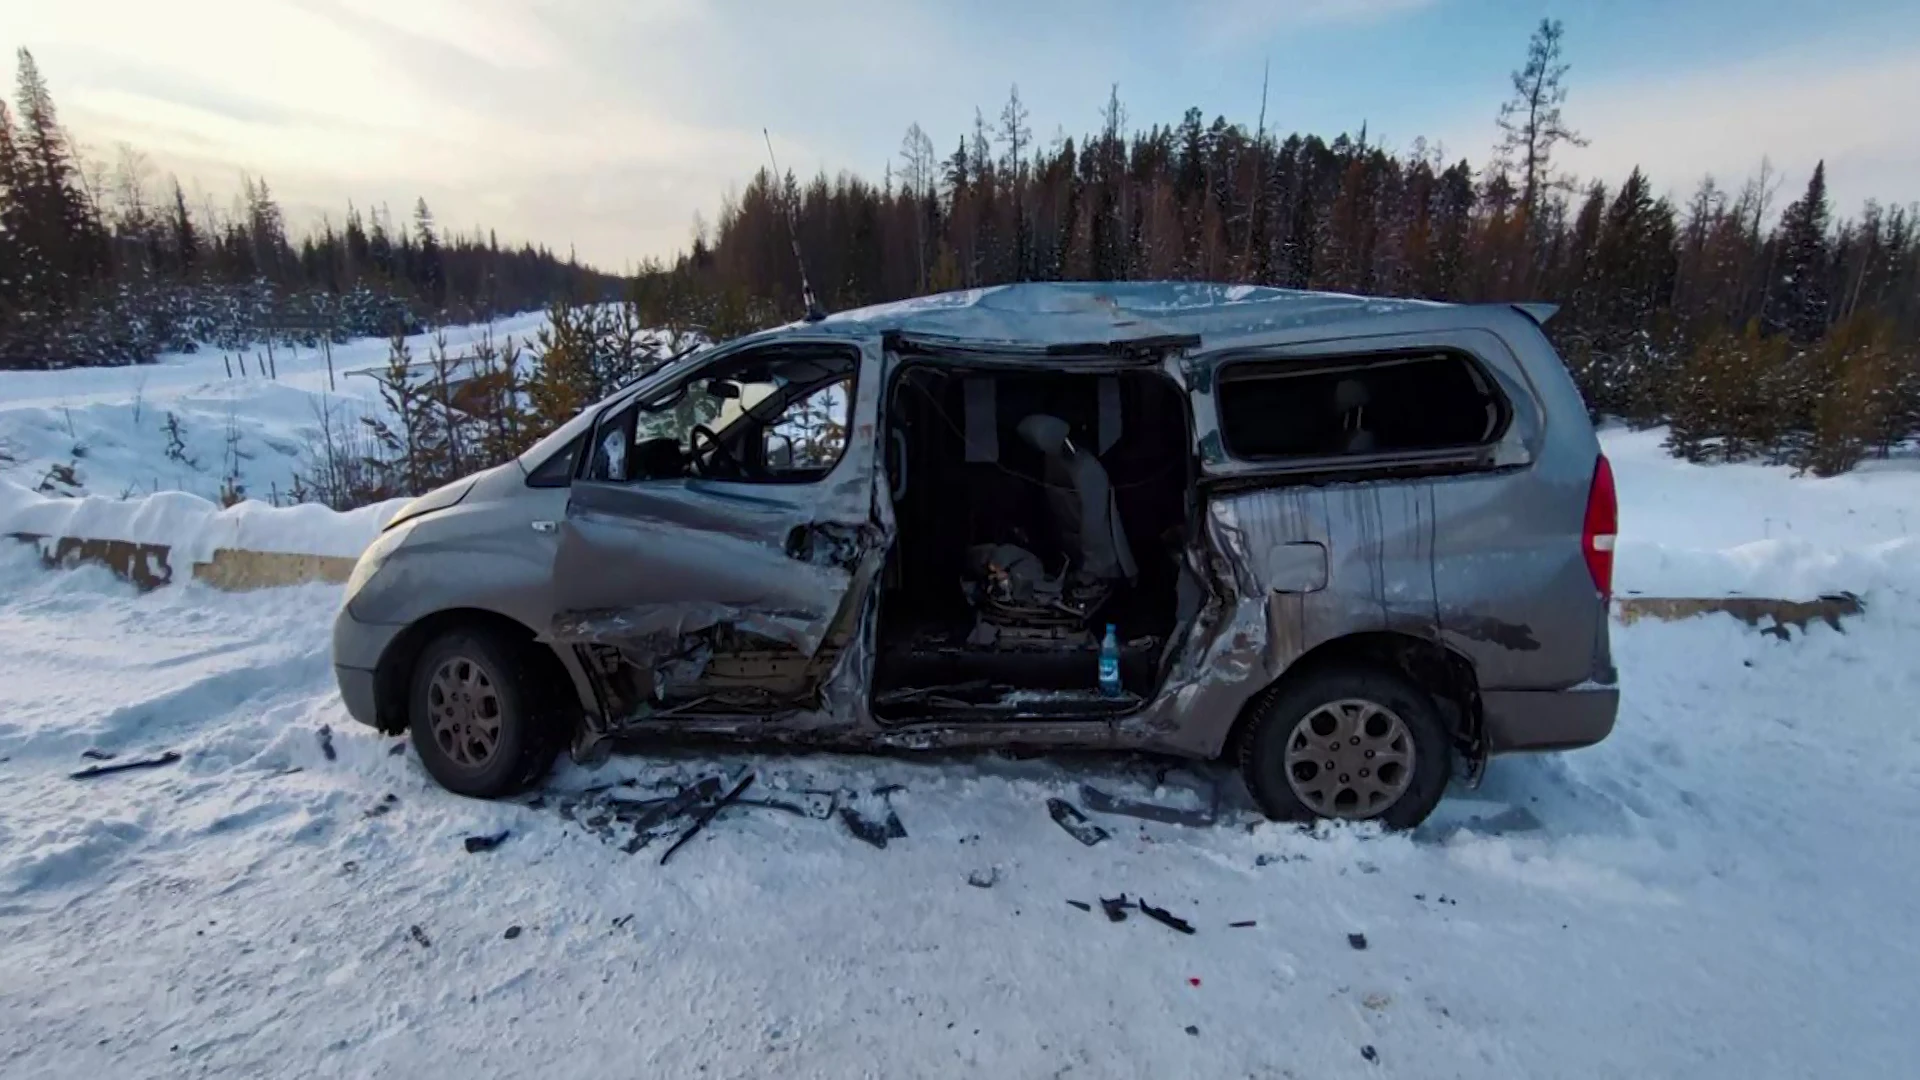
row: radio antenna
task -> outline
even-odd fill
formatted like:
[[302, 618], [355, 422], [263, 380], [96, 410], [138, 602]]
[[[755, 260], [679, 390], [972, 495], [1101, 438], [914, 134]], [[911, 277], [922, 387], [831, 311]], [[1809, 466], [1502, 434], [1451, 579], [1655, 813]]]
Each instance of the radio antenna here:
[[824, 319], [825, 315], [811, 286], [798, 237], [793, 207], [784, 197], [784, 182], [775, 157], [768, 130], [763, 126], [763, 133], [773, 170], [772, 182], [782, 190], [781, 201], [784, 207], [792, 250], [798, 267], [802, 291], [802, 297], [806, 310], [805, 321], [816, 322]]

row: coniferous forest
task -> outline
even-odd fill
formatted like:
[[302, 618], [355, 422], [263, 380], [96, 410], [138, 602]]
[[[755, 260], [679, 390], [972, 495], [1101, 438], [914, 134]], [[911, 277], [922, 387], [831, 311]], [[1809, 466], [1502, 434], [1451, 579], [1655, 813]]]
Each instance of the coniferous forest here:
[[145, 362], [160, 352], [207, 346], [236, 348], [273, 337], [306, 343], [421, 329], [435, 322], [469, 321], [538, 308], [559, 294], [590, 300], [618, 294], [619, 281], [530, 244], [504, 248], [490, 232], [461, 235], [440, 229], [423, 199], [398, 220], [384, 207], [346, 206], [340, 223], [318, 222], [295, 238], [266, 180], [242, 177], [240, 194], [228, 207], [192, 203], [177, 178], [160, 178], [138, 149], [122, 145], [112, 163], [84, 160], [60, 122], [46, 81], [28, 50], [19, 50], [16, 110], [0, 98], [0, 369]]
[[[1017, 88], [993, 115], [977, 110], [971, 130], [938, 140], [914, 124], [880, 178], [755, 174], [685, 252], [621, 282], [530, 246], [504, 250], [489, 237], [442, 235], [423, 202], [406, 222], [350, 207], [341, 227], [322, 222], [293, 241], [264, 181], [249, 181], [231, 213], [194, 210], [174, 182], [157, 190], [126, 155], [110, 169], [77, 162], [36, 69], [22, 52], [18, 113], [0, 123], [0, 366], [130, 362], [194, 343], [286, 332], [375, 333], [551, 305], [558, 330], [536, 346], [525, 378], [544, 387], [529, 416], [493, 426], [536, 434], [656, 358], [635, 326], [667, 326], [720, 338], [801, 316], [801, 281], [788, 236], [790, 215], [821, 302], [836, 309], [940, 290], [1028, 280], [1185, 278], [1464, 302], [1551, 301], [1561, 309], [1547, 327], [1595, 413], [1642, 425], [1669, 423], [1674, 453], [1695, 460], [1766, 460], [1831, 475], [1920, 434], [1920, 252], [1913, 206], [1865, 205], [1841, 214], [1827, 196], [1825, 166], [1788, 191], [1756, 146], [1754, 176], [1697, 179], [1678, 203], [1638, 169], [1616, 184], [1577, 178], [1555, 165], [1560, 150], [1581, 143], [1558, 22], [1541, 22], [1519, 55], [1509, 101], [1490, 104], [1500, 139], [1485, 160], [1447, 159], [1420, 140], [1401, 148], [1371, 143], [1365, 129], [1331, 138], [1288, 132], [1263, 110], [1251, 127], [1191, 109], [1176, 123], [1134, 124], [1114, 87], [1095, 132], [1038, 141]], [[517, 410], [531, 394], [503, 386], [497, 400]], [[614, 298], [612, 315], [580, 306]]]

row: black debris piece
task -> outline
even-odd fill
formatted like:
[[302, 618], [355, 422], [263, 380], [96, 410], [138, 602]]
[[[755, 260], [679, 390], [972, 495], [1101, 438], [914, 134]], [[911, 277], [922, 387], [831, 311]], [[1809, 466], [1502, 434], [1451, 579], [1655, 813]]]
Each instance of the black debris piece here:
[[1246, 920], [1233, 922], [1229, 924], [1230, 928], [1251, 928], [1257, 925], [1255, 920]]
[[113, 752], [92, 748], [81, 751], [81, 757], [95, 761], [106, 761], [111, 760], [116, 756]]
[[632, 913], [612, 919], [612, 926], [616, 928], [624, 928], [634, 917]]
[[88, 767], [69, 774], [69, 779], [84, 780], [129, 771], [154, 768], [172, 764], [181, 760], [181, 755], [173, 751], [167, 751], [155, 757]]
[[388, 751], [389, 756], [399, 756], [405, 753], [406, 745], [406, 741], [400, 740], [391, 745]]
[[465, 850], [469, 853], [481, 853], [495, 849], [510, 836], [510, 830], [503, 830], [495, 834], [471, 836], [467, 837], [464, 842]]
[[1144, 914], [1165, 925], [1182, 933], [1191, 935], [1195, 933], [1195, 929], [1190, 923], [1166, 910], [1151, 905], [1139, 898], [1136, 903], [1139, 910]]
[[1351, 948], [1358, 951], [1365, 951], [1368, 947], [1368, 943], [1364, 934], [1360, 933], [1349, 933], [1346, 937]]
[[583, 823], [586, 827], [597, 830], [606, 828], [612, 820], [612, 816], [607, 813], [598, 813], [587, 818]]
[[347, 860], [342, 863], [342, 871], [348, 873], [355, 873], [358, 869], [358, 863], [354, 860]]
[[1090, 784], [1081, 784], [1080, 794], [1088, 809], [1098, 813], [1128, 816], [1159, 823], [1196, 827], [1212, 826], [1217, 819], [1218, 787], [1213, 790], [1212, 804], [1205, 810], [1183, 808], [1146, 802], [1109, 794]]
[[1119, 922], [1124, 921], [1130, 904], [1124, 892], [1117, 898], [1100, 898], [1100, 906], [1111, 922]]
[[1091, 822], [1072, 804], [1060, 798], [1048, 798], [1047, 805], [1050, 816], [1064, 830], [1084, 845], [1093, 846], [1108, 838], [1110, 834], [1103, 828]]
[[522, 932], [522, 928], [517, 925], [511, 925], [505, 931], [503, 937], [507, 940], [513, 940], [519, 937]]
[[734, 805], [772, 809], [815, 820], [825, 820], [831, 816], [832, 802], [830, 797], [821, 797], [809, 795], [805, 802], [794, 802], [773, 798], [747, 799], [743, 798], [735, 800]]
[[337, 760], [337, 754], [332, 741], [330, 725], [322, 725], [317, 732], [318, 741], [324, 757], [329, 761]]
[[1091, 912], [1091, 905], [1085, 902], [1076, 900], [1068, 899], [1066, 903], [1084, 912]]
[[[632, 823], [636, 834], [640, 834], [669, 819], [680, 815], [699, 803], [715, 798], [720, 792], [722, 781], [718, 775], [705, 777], [681, 789], [674, 795], [661, 801], [642, 812]], [[587, 824], [595, 827], [593, 820], [589, 819]]]
[[888, 839], [904, 839], [908, 835], [903, 824], [895, 811], [890, 806], [884, 824]]
[[1199, 1028], [1195, 1025], [1189, 1025], [1184, 1028], [1186, 1034], [1197, 1037], [1199, 1034]]
[[983, 889], [990, 889], [998, 882], [998, 868], [989, 868], [984, 870], [977, 869], [969, 873], [967, 881], [970, 886]]
[[670, 858], [717, 815], [720, 810], [735, 799], [754, 782], [755, 774], [749, 771], [722, 797], [708, 805], [674, 843], [663, 854], [660, 860], [660, 865], [664, 866]]
[[1425, 893], [1418, 893], [1414, 894], [1414, 898], [1418, 901], [1424, 902], [1426, 899]]
[[880, 849], [886, 848], [889, 837], [889, 832], [886, 823], [874, 820], [865, 816], [856, 808], [850, 805], [844, 805], [839, 808], [839, 817], [848, 830], [854, 837]]
[[1371, 1044], [1362, 1046], [1361, 1053], [1364, 1059], [1370, 1062], [1376, 1062], [1379, 1058], [1376, 1050]]
[[409, 933], [413, 940], [423, 947], [431, 948], [431, 942], [427, 935], [419, 925], [416, 924], [409, 927]]
[[366, 811], [364, 815], [369, 818], [380, 817], [391, 811], [398, 802], [397, 796], [392, 793], [388, 793], [381, 802]]

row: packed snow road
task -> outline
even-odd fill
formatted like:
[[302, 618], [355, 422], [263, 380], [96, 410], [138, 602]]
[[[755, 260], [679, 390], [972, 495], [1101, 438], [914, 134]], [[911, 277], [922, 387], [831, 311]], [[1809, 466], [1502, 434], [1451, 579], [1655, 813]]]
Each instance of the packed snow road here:
[[[1156, 793], [1151, 762], [721, 754], [622, 757], [596, 773], [564, 768], [538, 806], [468, 802], [435, 789], [408, 750], [348, 721], [334, 693], [326, 651], [332, 587], [227, 595], [188, 585], [142, 595], [99, 570], [49, 574], [25, 548], [0, 551], [0, 1075], [11, 1077], [207, 1075], [1090, 1076], [1907, 1076], [1920, 1043], [1912, 975], [1920, 958], [1920, 863], [1908, 835], [1920, 811], [1920, 677], [1911, 597], [1891, 596], [1841, 633], [1819, 626], [1785, 643], [1721, 617], [1615, 629], [1628, 694], [1615, 736], [1579, 755], [1499, 761], [1479, 792], [1455, 791], [1434, 824], [1412, 839], [1344, 828], [1309, 833], [1256, 820], [1231, 784], [1217, 825], [1200, 829], [1092, 814], [1112, 838], [1086, 848], [1048, 818], [1049, 796], [1081, 801], [1078, 785], [1176, 803], [1213, 775], [1175, 768]], [[758, 770], [752, 796], [804, 805], [820, 791], [898, 816], [907, 835], [877, 849], [831, 820], [754, 805], [727, 810], [667, 863], [604, 839], [580, 790], [634, 777], [633, 790], [746, 766]], [[1099, 900], [1140, 897], [1194, 926], [1188, 936], [1141, 914], [1110, 923]], [[179, 762], [78, 780], [69, 773], [169, 751]], [[469, 854], [464, 840], [506, 831], [498, 848]]]

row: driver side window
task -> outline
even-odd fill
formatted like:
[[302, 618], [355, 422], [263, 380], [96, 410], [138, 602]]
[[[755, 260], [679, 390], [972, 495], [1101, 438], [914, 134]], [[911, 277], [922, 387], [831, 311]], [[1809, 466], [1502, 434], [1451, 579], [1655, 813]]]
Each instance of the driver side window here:
[[602, 418], [595, 432], [586, 478], [619, 483], [689, 478], [776, 483], [807, 482], [825, 475], [838, 462], [846, 447], [857, 353], [836, 351], [824, 354], [782, 350], [714, 365], [648, 399], [630, 403]]

